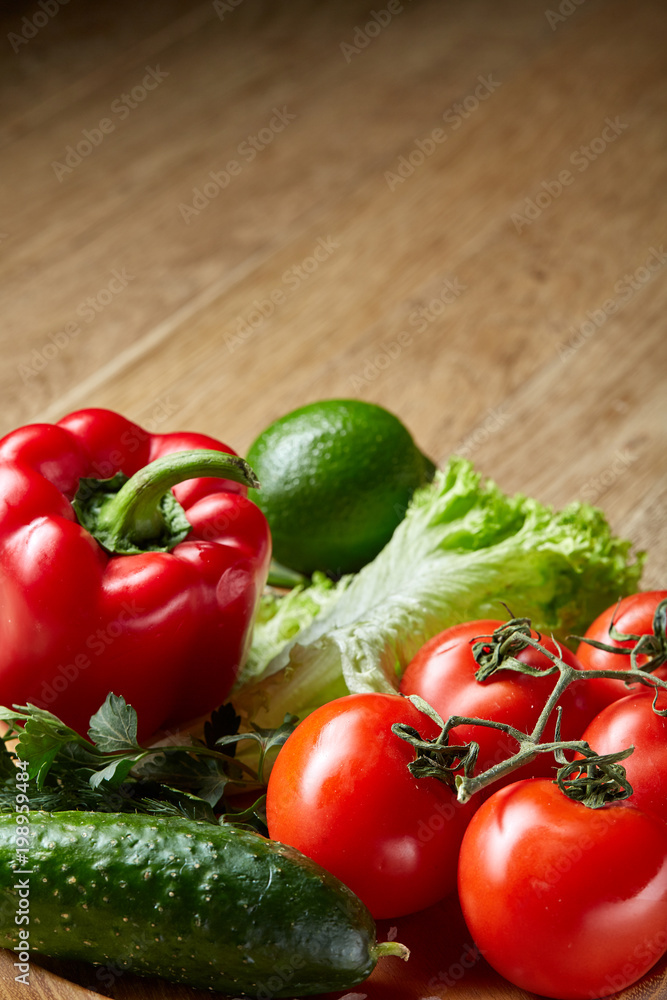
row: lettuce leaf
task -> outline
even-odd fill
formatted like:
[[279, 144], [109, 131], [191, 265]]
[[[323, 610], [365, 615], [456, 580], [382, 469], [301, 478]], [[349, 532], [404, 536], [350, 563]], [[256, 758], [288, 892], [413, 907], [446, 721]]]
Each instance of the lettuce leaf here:
[[308, 585], [298, 585], [285, 594], [270, 589], [262, 597], [254, 624], [253, 642], [246, 662], [239, 674], [236, 683], [237, 689], [267, 674], [268, 666], [278, 654], [286, 649], [290, 641], [307, 628], [329, 603], [334, 603], [353, 577], [346, 577], [336, 584], [323, 573], [316, 572]]
[[276, 726], [288, 711], [302, 717], [327, 701], [351, 692], [395, 690], [402, 672], [424, 642], [454, 623], [485, 617], [506, 619], [505, 602], [515, 616], [531, 618], [534, 626], [563, 640], [570, 633], [581, 633], [599, 613], [622, 596], [638, 590], [644, 553], [631, 557], [631, 544], [614, 536], [601, 510], [576, 502], [559, 512], [521, 494], [509, 498], [491, 480], [483, 480], [468, 461], [454, 456], [431, 484], [417, 491], [389, 543], [367, 567], [331, 586], [320, 577], [311, 587], [298, 588], [283, 599], [275, 598], [257, 623], [249, 662], [232, 697], [236, 709], [263, 726]]

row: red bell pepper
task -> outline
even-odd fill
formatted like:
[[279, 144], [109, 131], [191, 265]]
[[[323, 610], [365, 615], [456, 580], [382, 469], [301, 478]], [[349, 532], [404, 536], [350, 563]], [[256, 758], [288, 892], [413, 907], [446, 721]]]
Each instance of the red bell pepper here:
[[196, 433], [151, 434], [115, 412], [84, 408], [53, 424], [31, 424], [0, 439], [0, 705], [31, 703], [51, 711], [80, 733], [86, 734], [89, 718], [112, 691], [137, 709], [141, 739], [206, 715], [225, 701], [247, 653], [255, 611], [267, 577], [271, 553], [270, 532], [262, 512], [247, 496], [247, 487], [258, 485], [250, 467], [225, 444]]

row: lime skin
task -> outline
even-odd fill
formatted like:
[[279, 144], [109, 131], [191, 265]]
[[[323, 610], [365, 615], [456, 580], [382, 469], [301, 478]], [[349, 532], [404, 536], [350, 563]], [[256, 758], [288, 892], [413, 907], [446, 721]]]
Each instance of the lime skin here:
[[379, 554], [402, 519], [415, 489], [431, 480], [436, 467], [417, 447], [409, 431], [395, 415], [378, 405], [357, 400], [333, 399], [311, 403], [285, 414], [261, 432], [248, 450], [247, 459], [262, 485], [253, 498], [267, 518], [272, 534], [274, 559], [282, 565], [309, 576], [317, 569], [335, 577], [357, 571]]

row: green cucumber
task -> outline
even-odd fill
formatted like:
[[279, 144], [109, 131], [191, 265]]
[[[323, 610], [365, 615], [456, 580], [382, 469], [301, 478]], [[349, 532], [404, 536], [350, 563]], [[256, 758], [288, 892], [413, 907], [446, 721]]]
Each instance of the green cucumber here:
[[[407, 948], [395, 942], [376, 943], [374, 920], [362, 902], [343, 884], [295, 850], [234, 826], [216, 826], [180, 818], [133, 814], [34, 811], [28, 814], [30, 837], [27, 858], [17, 853], [15, 815], [0, 815], [0, 905], [4, 913], [29, 914], [29, 949], [53, 957], [74, 959], [232, 994], [259, 997], [293, 997], [346, 989], [367, 979], [381, 954], [407, 957]], [[4, 920], [4, 946], [26, 948], [26, 929], [13, 920]]]

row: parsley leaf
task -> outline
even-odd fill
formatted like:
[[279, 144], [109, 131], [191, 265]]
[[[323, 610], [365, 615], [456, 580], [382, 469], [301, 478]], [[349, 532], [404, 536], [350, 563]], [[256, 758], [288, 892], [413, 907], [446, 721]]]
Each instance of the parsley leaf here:
[[111, 693], [101, 707], [91, 718], [88, 734], [90, 738], [100, 751], [107, 753], [135, 751], [141, 749], [137, 742], [137, 714], [133, 707], [127, 705], [124, 698]]
[[[204, 739], [178, 745], [142, 746], [137, 739], [137, 713], [123, 698], [111, 693], [91, 719], [87, 740], [49, 712], [31, 705], [0, 708], [0, 720], [10, 723], [0, 758], [0, 811], [13, 811], [15, 802], [15, 764], [20, 761], [34, 785], [30, 788], [29, 809], [145, 812], [178, 815], [210, 823], [231, 822], [267, 832], [263, 810], [265, 782], [263, 774], [267, 751], [283, 744], [297, 723], [296, 717], [288, 716], [276, 731], [254, 727], [250, 732], [238, 732], [241, 720], [231, 704], [220, 706], [204, 726]], [[257, 768], [235, 756], [238, 742], [249, 739], [259, 745]], [[255, 793], [255, 801], [248, 807], [235, 793], [246, 790]], [[16, 744], [12, 751], [8, 745], [15, 740]]]

